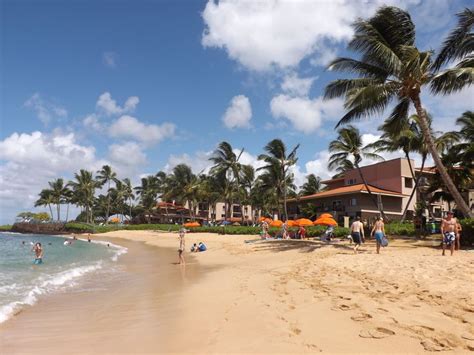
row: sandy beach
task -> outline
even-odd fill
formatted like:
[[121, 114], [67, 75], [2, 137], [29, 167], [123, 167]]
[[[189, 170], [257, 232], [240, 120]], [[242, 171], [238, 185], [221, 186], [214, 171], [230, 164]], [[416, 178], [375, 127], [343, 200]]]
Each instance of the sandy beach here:
[[176, 265], [177, 234], [146, 231], [119, 231], [93, 236], [97, 239], [110, 240], [129, 248], [129, 253], [118, 259], [123, 271], [116, 279], [86, 281], [92, 285], [89, 291], [54, 295], [46, 298], [0, 326], [0, 343], [3, 353], [43, 353], [47, 354], [82, 353], [153, 353], [162, 352], [185, 353], [308, 353], [316, 352], [343, 353], [418, 353], [428, 351], [468, 352], [474, 349], [474, 253], [467, 251], [457, 252], [454, 257], [442, 257], [435, 241], [395, 240], [378, 256], [370, 240], [356, 256], [346, 241], [323, 246], [319, 241], [275, 241], [244, 243], [257, 237], [207, 234], [187, 234], [186, 247], [203, 240], [209, 248], [207, 252], [195, 254], [186, 253], [187, 263], [185, 267]]

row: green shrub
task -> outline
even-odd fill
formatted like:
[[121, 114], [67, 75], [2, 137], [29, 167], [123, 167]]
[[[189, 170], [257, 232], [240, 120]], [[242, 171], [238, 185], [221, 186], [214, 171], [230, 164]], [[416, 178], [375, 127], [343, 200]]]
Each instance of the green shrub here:
[[70, 222], [65, 224], [65, 229], [67, 232], [78, 233], [93, 233], [94, 229], [94, 226], [89, 224], [83, 223], [74, 222]]
[[10, 231], [12, 227], [12, 225], [1, 225], [0, 227], [0, 231]]
[[385, 231], [387, 235], [392, 236], [390, 235], [405, 236], [412, 236], [416, 234], [415, 227], [413, 223], [411, 222], [406, 222], [402, 223], [397, 221], [393, 221], [393, 222], [385, 224]]
[[462, 227], [461, 241], [461, 245], [470, 247], [474, 245], [474, 219], [470, 218], [468, 219], [463, 219], [459, 221]]

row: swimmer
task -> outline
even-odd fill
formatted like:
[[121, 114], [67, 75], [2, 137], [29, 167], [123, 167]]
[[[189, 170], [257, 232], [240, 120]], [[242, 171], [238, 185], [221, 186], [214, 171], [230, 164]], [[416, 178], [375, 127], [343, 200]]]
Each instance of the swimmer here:
[[90, 237], [90, 233], [88, 233], [87, 241], [90, 243], [91, 241]]
[[33, 251], [35, 252], [36, 259], [35, 257], [34, 264], [37, 265], [42, 264], [43, 252], [42, 246], [39, 242], [35, 244], [32, 250]]

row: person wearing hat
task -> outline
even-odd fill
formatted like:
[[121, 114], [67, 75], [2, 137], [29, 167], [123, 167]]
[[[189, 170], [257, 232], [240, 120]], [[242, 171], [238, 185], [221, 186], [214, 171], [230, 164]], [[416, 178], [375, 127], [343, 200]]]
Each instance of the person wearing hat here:
[[457, 220], [452, 216], [454, 215], [452, 211], [448, 211], [447, 218], [442, 220], [441, 227], [441, 233], [443, 237], [443, 241], [442, 248], [443, 248], [442, 255], [445, 256], [445, 250], [447, 246], [450, 248], [451, 256], [453, 255], [456, 241], [458, 237]]

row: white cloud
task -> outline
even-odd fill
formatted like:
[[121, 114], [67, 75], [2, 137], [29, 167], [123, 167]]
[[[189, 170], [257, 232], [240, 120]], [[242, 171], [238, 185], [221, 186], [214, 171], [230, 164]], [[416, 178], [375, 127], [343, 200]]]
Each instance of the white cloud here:
[[125, 102], [123, 107], [117, 104], [117, 103], [111, 96], [110, 92], [104, 92], [99, 98], [96, 104], [97, 108], [102, 111], [109, 116], [114, 115], [118, 115], [134, 111], [139, 102], [139, 98], [136, 96], [132, 96], [128, 98]]
[[109, 154], [109, 158], [114, 166], [125, 167], [129, 168], [133, 166], [134, 170], [137, 166], [144, 166], [147, 162], [146, 156], [141, 147], [137, 143], [133, 142], [127, 142], [122, 144], [113, 144], [109, 146], [108, 150]]
[[249, 99], [243, 95], [239, 95], [233, 97], [230, 104], [222, 118], [222, 120], [227, 128], [233, 129], [234, 128], [250, 128], [251, 126], [250, 122], [252, 115], [252, 111]]
[[113, 52], [104, 52], [102, 56], [102, 60], [104, 65], [110, 68], [116, 68], [117, 64], [118, 57], [117, 53]]
[[214, 151], [208, 151], [206, 152], [202, 151], [198, 151], [191, 155], [186, 153], [178, 155], [173, 154], [169, 156], [168, 160], [163, 170], [168, 173], [172, 171], [174, 167], [180, 164], [185, 164], [191, 167], [193, 172], [197, 174], [201, 172], [208, 173], [213, 164], [209, 159], [212, 155]]
[[44, 124], [48, 124], [52, 119], [57, 118], [66, 118], [68, 114], [67, 110], [63, 107], [57, 105], [47, 100], [43, 99], [39, 93], [34, 93], [24, 104], [24, 106], [30, 108], [35, 111], [35, 112], [38, 117]]
[[287, 94], [293, 96], [307, 96], [316, 77], [302, 78], [298, 77], [297, 73], [292, 73], [285, 76], [281, 85], [281, 89]]
[[325, 57], [338, 42], [348, 40], [353, 32], [351, 25], [356, 18], [371, 16], [380, 5], [394, 3], [403, 7], [408, 4], [417, 4], [420, 0], [410, 0], [390, 1], [380, 0], [356, 1], [352, 0], [310, 1], [265, 0], [253, 1], [222, 0], [218, 2], [211, 0], [207, 3], [202, 15], [205, 26], [202, 38], [202, 46], [207, 47], [213, 47], [225, 49], [231, 58], [250, 70], [263, 71], [269, 70], [274, 67], [283, 68], [297, 66], [302, 59], [311, 56]]
[[329, 48], [323, 52], [317, 54], [313, 56], [310, 60], [310, 64], [314, 66], [321, 66], [325, 67], [329, 65], [329, 63], [337, 57], [337, 53], [335, 49], [331, 49]]
[[83, 124], [86, 128], [90, 128], [96, 131], [102, 131], [104, 128], [96, 114], [90, 114], [83, 119]]
[[0, 212], [3, 222], [11, 224], [17, 212], [22, 209], [31, 210], [38, 197], [40, 190], [47, 187], [47, 181], [63, 176], [68, 176], [82, 168], [92, 170], [96, 170], [106, 162], [96, 158], [95, 148], [91, 146], [84, 146], [77, 143], [74, 133], [64, 134], [56, 134], [48, 135], [37, 131], [30, 134], [22, 134], [14, 133], [0, 142], [0, 160], [4, 161], [0, 166]]
[[328, 100], [324, 100], [320, 97], [312, 100], [307, 97], [293, 97], [283, 94], [282, 94], [275, 97], [271, 100], [270, 107], [273, 117], [277, 119], [286, 119], [291, 122], [291, 123], [296, 130], [307, 134], [312, 133], [321, 126], [323, 120], [332, 120], [338, 118], [343, 111], [343, 101], [340, 99]]
[[117, 119], [109, 128], [108, 132], [111, 137], [120, 137], [133, 138], [141, 142], [148, 144], [156, 144], [164, 139], [173, 137], [175, 132], [175, 125], [171, 123], [166, 122], [160, 125], [152, 124], [144, 124], [134, 117], [125, 115]]

